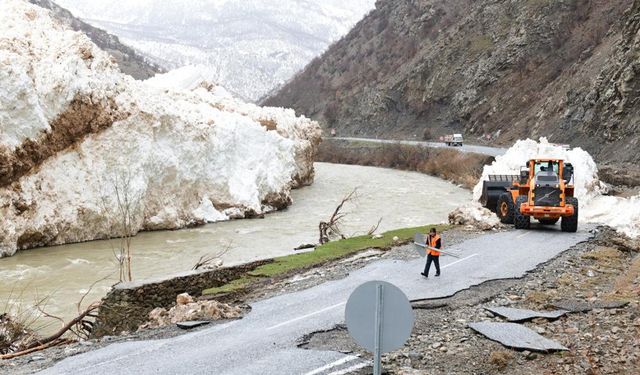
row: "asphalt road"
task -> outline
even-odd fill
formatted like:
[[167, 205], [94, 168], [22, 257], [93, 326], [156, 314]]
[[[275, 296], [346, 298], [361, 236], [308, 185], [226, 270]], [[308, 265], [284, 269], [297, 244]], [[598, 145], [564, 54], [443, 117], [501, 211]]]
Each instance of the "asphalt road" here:
[[491, 147], [475, 145], [465, 144], [462, 146], [447, 146], [446, 144], [439, 142], [413, 141], [403, 140], [392, 140], [368, 138], [344, 137], [333, 137], [329, 139], [333, 139], [351, 141], [361, 141], [390, 144], [400, 144], [434, 148], [452, 148], [463, 152], [476, 153], [492, 156], [496, 156], [503, 155], [506, 151], [506, 149], [502, 148]]
[[361, 283], [371, 280], [383, 280], [393, 283], [403, 290], [411, 300], [445, 297], [488, 280], [519, 277], [579, 242], [586, 240], [591, 236], [586, 227], [573, 234], [560, 232], [558, 224], [550, 229], [501, 232], [478, 237], [449, 248], [460, 255], [459, 259], [446, 256], [441, 257], [442, 277], [425, 279], [420, 274], [424, 264], [424, 258], [407, 261], [380, 260], [352, 273], [345, 279], [328, 282], [313, 288], [260, 301], [252, 305], [252, 310], [244, 319], [210, 327], [200, 331], [169, 339], [112, 344], [104, 348], [65, 359], [42, 373], [49, 374], [274, 374], [339, 375], [369, 365], [366, 361], [357, 357], [334, 352], [304, 350], [296, 348], [296, 340], [311, 332], [330, 329], [344, 321], [344, 308], [349, 295]]

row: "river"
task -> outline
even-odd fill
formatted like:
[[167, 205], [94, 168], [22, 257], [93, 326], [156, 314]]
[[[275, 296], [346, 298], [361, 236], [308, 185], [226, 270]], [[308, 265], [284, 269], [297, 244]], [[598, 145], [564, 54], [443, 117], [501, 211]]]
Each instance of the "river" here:
[[[190, 270], [202, 255], [210, 254], [229, 246], [229, 250], [223, 257], [224, 265], [230, 265], [294, 253], [293, 248], [301, 244], [316, 243], [318, 239], [318, 222], [327, 220], [343, 196], [358, 187], [358, 199], [345, 207], [348, 216], [344, 220], [344, 232], [348, 234], [363, 234], [382, 217], [379, 231], [446, 221], [448, 213], [462, 202], [471, 199], [471, 192], [439, 179], [419, 173], [369, 167], [317, 163], [315, 184], [292, 192], [293, 205], [285, 210], [267, 215], [264, 219], [238, 220], [212, 224], [192, 229], [140, 233], [132, 241], [134, 279], [161, 277]], [[94, 241], [84, 243], [34, 249], [18, 252], [15, 256], [0, 259], [0, 301], [4, 301], [0, 307], [0, 313], [9, 308], [29, 316], [34, 300], [47, 298], [46, 312], [66, 318], [73, 316], [76, 310], [75, 305], [93, 282], [105, 277], [109, 278], [96, 284], [85, 301], [99, 300], [117, 280], [116, 262], [113, 253], [114, 241]], [[43, 327], [39, 319], [36, 327], [49, 332], [58, 326], [50, 324]]]

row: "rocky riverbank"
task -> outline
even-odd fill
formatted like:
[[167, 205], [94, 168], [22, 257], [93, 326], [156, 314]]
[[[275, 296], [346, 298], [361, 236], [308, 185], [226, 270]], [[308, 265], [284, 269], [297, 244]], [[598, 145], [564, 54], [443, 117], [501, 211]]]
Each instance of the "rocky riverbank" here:
[[318, 161], [334, 163], [381, 167], [420, 172], [447, 180], [470, 189], [475, 185], [482, 174], [483, 167], [495, 159], [491, 156], [462, 152], [455, 149], [443, 148], [430, 148], [399, 143], [395, 144], [330, 139], [326, 139], [319, 147], [317, 157]]

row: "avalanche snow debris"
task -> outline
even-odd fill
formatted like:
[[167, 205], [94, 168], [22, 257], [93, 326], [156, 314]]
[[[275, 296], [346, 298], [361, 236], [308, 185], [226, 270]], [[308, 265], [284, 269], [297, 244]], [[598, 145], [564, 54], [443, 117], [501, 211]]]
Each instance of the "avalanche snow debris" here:
[[[120, 235], [118, 194], [129, 201], [132, 231], [182, 228], [186, 226], [259, 214], [291, 204], [290, 189], [313, 182], [313, 160], [321, 136], [318, 124], [303, 117], [296, 117], [294, 111], [280, 108], [263, 108], [234, 99], [217, 86], [195, 78], [196, 86], [185, 83], [183, 75], [160, 78], [164, 83], [155, 85], [134, 80], [120, 73], [112, 58], [92, 44], [86, 36], [66, 29], [51, 18], [48, 11], [19, 0], [0, 1], [0, 107], [0, 171], [3, 176], [17, 168], [25, 173], [15, 173], [0, 188], [0, 256], [13, 255], [17, 249], [90, 240]], [[77, 125], [73, 128], [58, 126], [62, 117]], [[77, 102], [92, 103], [92, 110], [87, 112]], [[168, 89], [171, 80], [180, 87]], [[27, 158], [34, 163], [25, 167]]]
[[449, 213], [448, 219], [450, 224], [459, 225], [470, 225], [482, 230], [490, 230], [501, 226], [500, 220], [496, 216], [494, 213], [483, 207], [479, 203], [473, 202], [467, 205], [459, 207]]
[[574, 174], [575, 196], [579, 199], [580, 209], [580, 222], [606, 224], [631, 237], [636, 237], [640, 235], [640, 195], [628, 198], [621, 198], [603, 195], [609, 191], [606, 184], [599, 180], [597, 164], [589, 153], [580, 148], [567, 149], [562, 146], [549, 143], [546, 138], [540, 138], [539, 142], [530, 139], [517, 141], [504, 155], [498, 156], [492, 164], [485, 167], [481, 178], [473, 191], [473, 199], [477, 202], [482, 194], [482, 183], [490, 174], [518, 174], [521, 167], [526, 165], [528, 160], [536, 158], [558, 158], [574, 164]]

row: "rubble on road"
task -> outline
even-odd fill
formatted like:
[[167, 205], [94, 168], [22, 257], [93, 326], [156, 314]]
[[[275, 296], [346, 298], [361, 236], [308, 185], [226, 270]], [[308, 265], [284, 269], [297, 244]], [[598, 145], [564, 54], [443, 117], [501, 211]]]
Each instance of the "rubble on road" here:
[[202, 301], [196, 301], [188, 294], [184, 293], [177, 296], [176, 301], [177, 305], [170, 309], [160, 308], [153, 309], [149, 314], [149, 321], [140, 327], [140, 329], [157, 328], [188, 321], [209, 320], [234, 319], [241, 317], [242, 311], [239, 307], [228, 305], [214, 300]]
[[543, 352], [569, 350], [565, 346], [544, 337], [532, 330], [522, 325], [513, 323], [479, 322], [467, 324], [469, 327], [492, 340], [499, 342], [506, 347], [526, 350]]
[[566, 314], [568, 311], [564, 309], [557, 310], [551, 311], [537, 311], [526, 309], [521, 309], [505, 307], [485, 307], [485, 309], [497, 315], [501, 316], [505, 318], [510, 322], [521, 322], [537, 318], [556, 319]]

